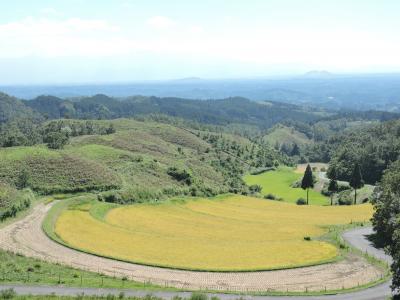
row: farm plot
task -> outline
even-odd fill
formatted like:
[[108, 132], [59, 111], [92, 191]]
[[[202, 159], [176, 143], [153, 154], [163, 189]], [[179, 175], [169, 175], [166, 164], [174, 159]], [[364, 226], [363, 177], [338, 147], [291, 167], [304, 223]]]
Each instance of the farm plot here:
[[[281, 167], [276, 170], [269, 171], [256, 175], [245, 175], [244, 179], [247, 185], [260, 185], [262, 188], [261, 194], [265, 195], [270, 194], [286, 202], [296, 203], [297, 199], [306, 197], [306, 192], [300, 188], [292, 187], [292, 184], [302, 178], [303, 174], [295, 171], [291, 168], [287, 167]], [[309, 194], [310, 204], [321, 205], [329, 204], [329, 199], [318, 191], [310, 189]]]
[[[301, 207], [286, 203], [258, 199], [249, 197], [230, 195], [213, 199], [178, 200], [157, 204], [145, 204], [126, 206], [113, 206], [107, 211], [104, 203], [92, 202], [63, 211], [55, 223], [54, 230], [61, 241], [71, 247], [102, 256], [148, 265], [182, 269], [218, 271], [242, 271], [280, 269], [317, 264], [334, 260], [338, 257], [338, 251], [335, 246], [317, 238], [325, 233], [329, 225], [368, 221], [372, 214], [372, 207], [368, 204], [346, 207], [329, 207], [315, 206]], [[311, 241], [304, 240], [305, 236], [311, 236]]]

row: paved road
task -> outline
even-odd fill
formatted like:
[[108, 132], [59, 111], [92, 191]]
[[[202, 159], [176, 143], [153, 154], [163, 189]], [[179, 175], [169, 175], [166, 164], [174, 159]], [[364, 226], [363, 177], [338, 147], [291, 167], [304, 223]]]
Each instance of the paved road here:
[[[123, 291], [126, 296], [143, 296], [149, 293], [148, 291], [134, 290], [101, 289], [87, 288], [54, 287], [40, 286], [33, 287], [29, 286], [11, 285], [2, 285], [0, 290], [9, 288], [13, 288], [18, 294], [48, 295], [53, 293], [59, 295], [75, 295], [83, 293], [87, 295], [96, 295], [117, 294]], [[390, 294], [390, 283], [388, 282], [377, 286], [357, 292], [338, 295], [314, 296], [245, 296], [244, 299], [267, 300], [315, 300], [319, 299], [324, 300], [379, 300], [386, 299]], [[382, 251], [374, 248], [365, 236], [373, 232], [369, 226], [364, 228], [356, 229], [346, 232], [343, 236], [346, 241], [352, 245], [369, 254], [390, 263], [392, 259], [388, 256]], [[153, 295], [167, 299], [171, 299], [175, 295], [186, 297], [190, 296], [190, 292], [167, 292], [162, 291], [158, 292], [152, 292]], [[240, 296], [228, 294], [210, 294], [210, 296], [214, 295], [224, 300], [236, 299]]]

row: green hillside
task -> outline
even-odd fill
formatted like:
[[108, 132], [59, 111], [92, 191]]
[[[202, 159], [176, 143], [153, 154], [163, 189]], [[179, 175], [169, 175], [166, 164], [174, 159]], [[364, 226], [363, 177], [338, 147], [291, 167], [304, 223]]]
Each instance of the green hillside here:
[[299, 131], [292, 127], [290, 127], [283, 125], [279, 124], [270, 129], [269, 132], [262, 139], [270, 145], [280, 149], [284, 145], [289, 146], [293, 146], [295, 143], [299, 146], [303, 146], [307, 145], [312, 144], [312, 140], [308, 138], [305, 134]]
[[[290, 162], [288, 158], [269, 147], [254, 143], [245, 138], [228, 134], [182, 128], [171, 125], [148, 121], [143, 122], [125, 119], [118, 119], [111, 121], [93, 121], [93, 128], [103, 128], [111, 123], [116, 132], [112, 134], [94, 134], [71, 137], [69, 143], [63, 149], [53, 150], [41, 144], [28, 147], [16, 147], [0, 148], [0, 179], [12, 185], [17, 185], [22, 175], [27, 177], [27, 185], [35, 191], [44, 194], [85, 191], [103, 192], [100, 197], [108, 201], [119, 202], [131, 202], [161, 199], [178, 195], [214, 195], [227, 192], [248, 192], [245, 184], [241, 178], [242, 174], [251, 168], [267, 167], [277, 162], [283, 164]], [[64, 131], [68, 131], [70, 127], [85, 124], [85, 121], [63, 120], [62, 127]]]
[[17, 212], [23, 210], [27, 208], [31, 205], [31, 201], [34, 199], [34, 195], [29, 189], [25, 189], [21, 191], [19, 191], [14, 187], [6, 183], [0, 181], [0, 222], [4, 221], [5, 219], [16, 216]]

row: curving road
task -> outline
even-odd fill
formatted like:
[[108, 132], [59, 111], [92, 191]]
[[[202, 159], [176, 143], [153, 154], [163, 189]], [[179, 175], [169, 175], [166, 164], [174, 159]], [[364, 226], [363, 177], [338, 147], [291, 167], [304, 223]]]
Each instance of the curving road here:
[[[390, 295], [390, 291], [389, 282], [381, 285], [357, 292], [339, 295], [323, 296], [299, 296], [295, 297], [291, 296], [281, 296], [277, 297], [273, 296], [246, 296], [247, 299], [256, 299], [265, 300], [269, 299], [292, 300], [319, 299], [361, 300], [365, 300], [384, 299]], [[101, 295], [110, 293], [117, 294], [122, 290], [108, 289], [78, 288], [36, 286], [36, 287], [13, 285], [0, 286], [0, 289], [13, 288], [17, 293], [24, 294], [34, 294], [41, 295], [54, 293], [60, 295], [75, 295], [79, 293], [84, 293], [88, 295]], [[361, 228], [346, 232], [343, 236], [345, 240], [355, 247], [389, 263], [391, 262], [391, 258], [383, 253], [383, 251], [374, 248], [366, 238], [365, 235], [372, 233], [372, 228]], [[183, 297], [190, 295], [190, 293], [182, 292], [167, 292], [162, 291], [158, 292], [152, 292], [153, 295], [168, 299], [169, 299], [176, 295], [185, 296]], [[142, 296], [148, 293], [148, 291], [132, 290], [125, 290], [124, 293], [128, 296]], [[222, 299], [235, 299], [239, 296], [228, 294], [218, 294], [217, 296]]]

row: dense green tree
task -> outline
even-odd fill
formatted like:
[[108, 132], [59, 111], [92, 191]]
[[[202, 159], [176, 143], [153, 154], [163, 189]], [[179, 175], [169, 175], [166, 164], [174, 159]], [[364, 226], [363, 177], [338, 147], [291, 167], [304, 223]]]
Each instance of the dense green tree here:
[[50, 132], [45, 138], [44, 140], [49, 148], [52, 149], [61, 149], [67, 144], [69, 140], [68, 135], [64, 132]]
[[298, 143], [294, 143], [293, 147], [291, 151], [290, 156], [296, 156], [300, 155], [300, 149], [298, 145], [296, 144]]
[[358, 163], [356, 163], [354, 167], [353, 171], [349, 184], [354, 190], [354, 204], [358, 203], [357, 202], [357, 189], [359, 189], [363, 187], [364, 185], [364, 181], [363, 181], [360, 167]]
[[23, 168], [18, 176], [16, 183], [16, 187], [19, 189], [23, 189], [28, 187], [29, 185], [30, 174], [28, 172], [25, 168]]
[[393, 259], [393, 263], [391, 267], [393, 276], [392, 283], [392, 289], [396, 292], [400, 292], [400, 161], [395, 161], [384, 174], [382, 181], [376, 189], [374, 195], [372, 202], [375, 209], [374, 215], [372, 221], [375, 233], [376, 232], [374, 240], [377, 245], [386, 249]]
[[338, 192], [339, 188], [336, 175], [336, 171], [334, 169], [330, 174], [330, 179], [328, 187], [328, 190], [330, 194], [331, 206], [333, 205], [333, 200], [334, 194]]
[[314, 186], [314, 181], [311, 166], [308, 164], [305, 171], [301, 184], [301, 188], [307, 191], [307, 206], [309, 203], [309, 188], [313, 188]]

